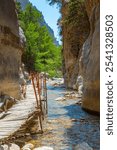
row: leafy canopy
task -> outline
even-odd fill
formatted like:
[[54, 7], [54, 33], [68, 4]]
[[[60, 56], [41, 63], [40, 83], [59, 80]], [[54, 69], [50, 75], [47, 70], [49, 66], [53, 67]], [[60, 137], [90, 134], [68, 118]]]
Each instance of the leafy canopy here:
[[46, 26], [42, 26], [43, 16], [42, 18], [42, 13], [40, 12], [30, 3], [26, 6], [25, 10], [21, 10], [21, 7], [19, 3], [17, 3], [18, 14], [19, 20], [20, 25], [22, 28], [26, 37], [26, 45], [25, 50], [23, 56], [23, 61], [25, 64], [28, 70], [31, 71], [31, 70], [40, 72], [44, 71], [49, 73], [51, 77], [52, 76], [60, 76], [61, 74], [61, 46], [56, 46], [54, 43], [53, 37], [51, 37], [51, 35], [48, 30]]

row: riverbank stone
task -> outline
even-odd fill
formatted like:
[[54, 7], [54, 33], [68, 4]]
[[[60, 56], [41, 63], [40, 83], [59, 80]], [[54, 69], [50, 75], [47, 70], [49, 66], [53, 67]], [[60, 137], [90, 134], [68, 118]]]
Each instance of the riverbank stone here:
[[74, 147], [74, 150], [93, 150], [87, 143], [83, 142], [84, 143], [79, 144]]
[[27, 144], [22, 147], [22, 150], [32, 150], [34, 147], [34, 145], [30, 143]]
[[[7, 144], [1, 145], [0, 150], [20, 150], [20, 147], [17, 145], [13, 143], [9, 144], [8, 146]], [[1, 148], [1, 147], [3, 147]], [[3, 148], [3, 149], [2, 149]]]
[[67, 99], [64, 97], [59, 97], [54, 100], [59, 101], [63, 101]]
[[51, 147], [43, 146], [41, 147], [36, 148], [33, 150], [55, 150]]

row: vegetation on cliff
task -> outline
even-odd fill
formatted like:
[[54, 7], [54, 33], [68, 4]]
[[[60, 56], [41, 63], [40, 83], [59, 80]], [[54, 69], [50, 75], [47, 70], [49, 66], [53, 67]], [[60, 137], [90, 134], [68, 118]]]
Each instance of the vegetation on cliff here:
[[25, 63], [28, 70], [40, 71], [45, 71], [49, 73], [51, 77], [52, 76], [59, 76], [61, 73], [61, 46], [56, 46], [54, 43], [53, 37], [51, 35], [48, 30], [46, 26], [43, 25], [42, 27], [41, 23], [43, 20], [42, 13], [40, 13], [30, 2], [23, 11], [21, 8], [20, 3], [17, 3], [18, 15], [19, 19], [19, 23], [23, 30], [26, 37], [26, 46], [25, 51], [23, 55], [23, 62]]
[[62, 1], [63, 0], [45, 0], [48, 1], [50, 5], [52, 5], [56, 4], [61, 5]]

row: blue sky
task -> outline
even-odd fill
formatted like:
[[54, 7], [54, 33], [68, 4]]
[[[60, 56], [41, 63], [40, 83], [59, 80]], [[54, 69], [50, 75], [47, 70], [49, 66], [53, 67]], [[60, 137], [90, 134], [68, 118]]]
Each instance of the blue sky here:
[[45, 20], [48, 24], [53, 30], [55, 34], [55, 36], [60, 43], [60, 39], [58, 31], [57, 22], [57, 21], [60, 17], [59, 8], [58, 10], [57, 6], [50, 6], [48, 2], [45, 0], [29, 0], [32, 4], [36, 6], [37, 8], [38, 9], [43, 13]]

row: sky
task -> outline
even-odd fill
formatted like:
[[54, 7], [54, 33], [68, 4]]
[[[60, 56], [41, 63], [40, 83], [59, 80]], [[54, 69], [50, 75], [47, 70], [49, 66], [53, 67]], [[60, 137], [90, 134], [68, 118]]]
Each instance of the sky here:
[[59, 8], [58, 10], [57, 6], [50, 6], [48, 2], [45, 0], [29, 0], [32, 4], [36, 6], [38, 10], [39, 10], [43, 13], [45, 21], [47, 22], [49, 26], [53, 29], [55, 36], [59, 42], [60, 44], [60, 39], [58, 31], [57, 21], [60, 17]]

